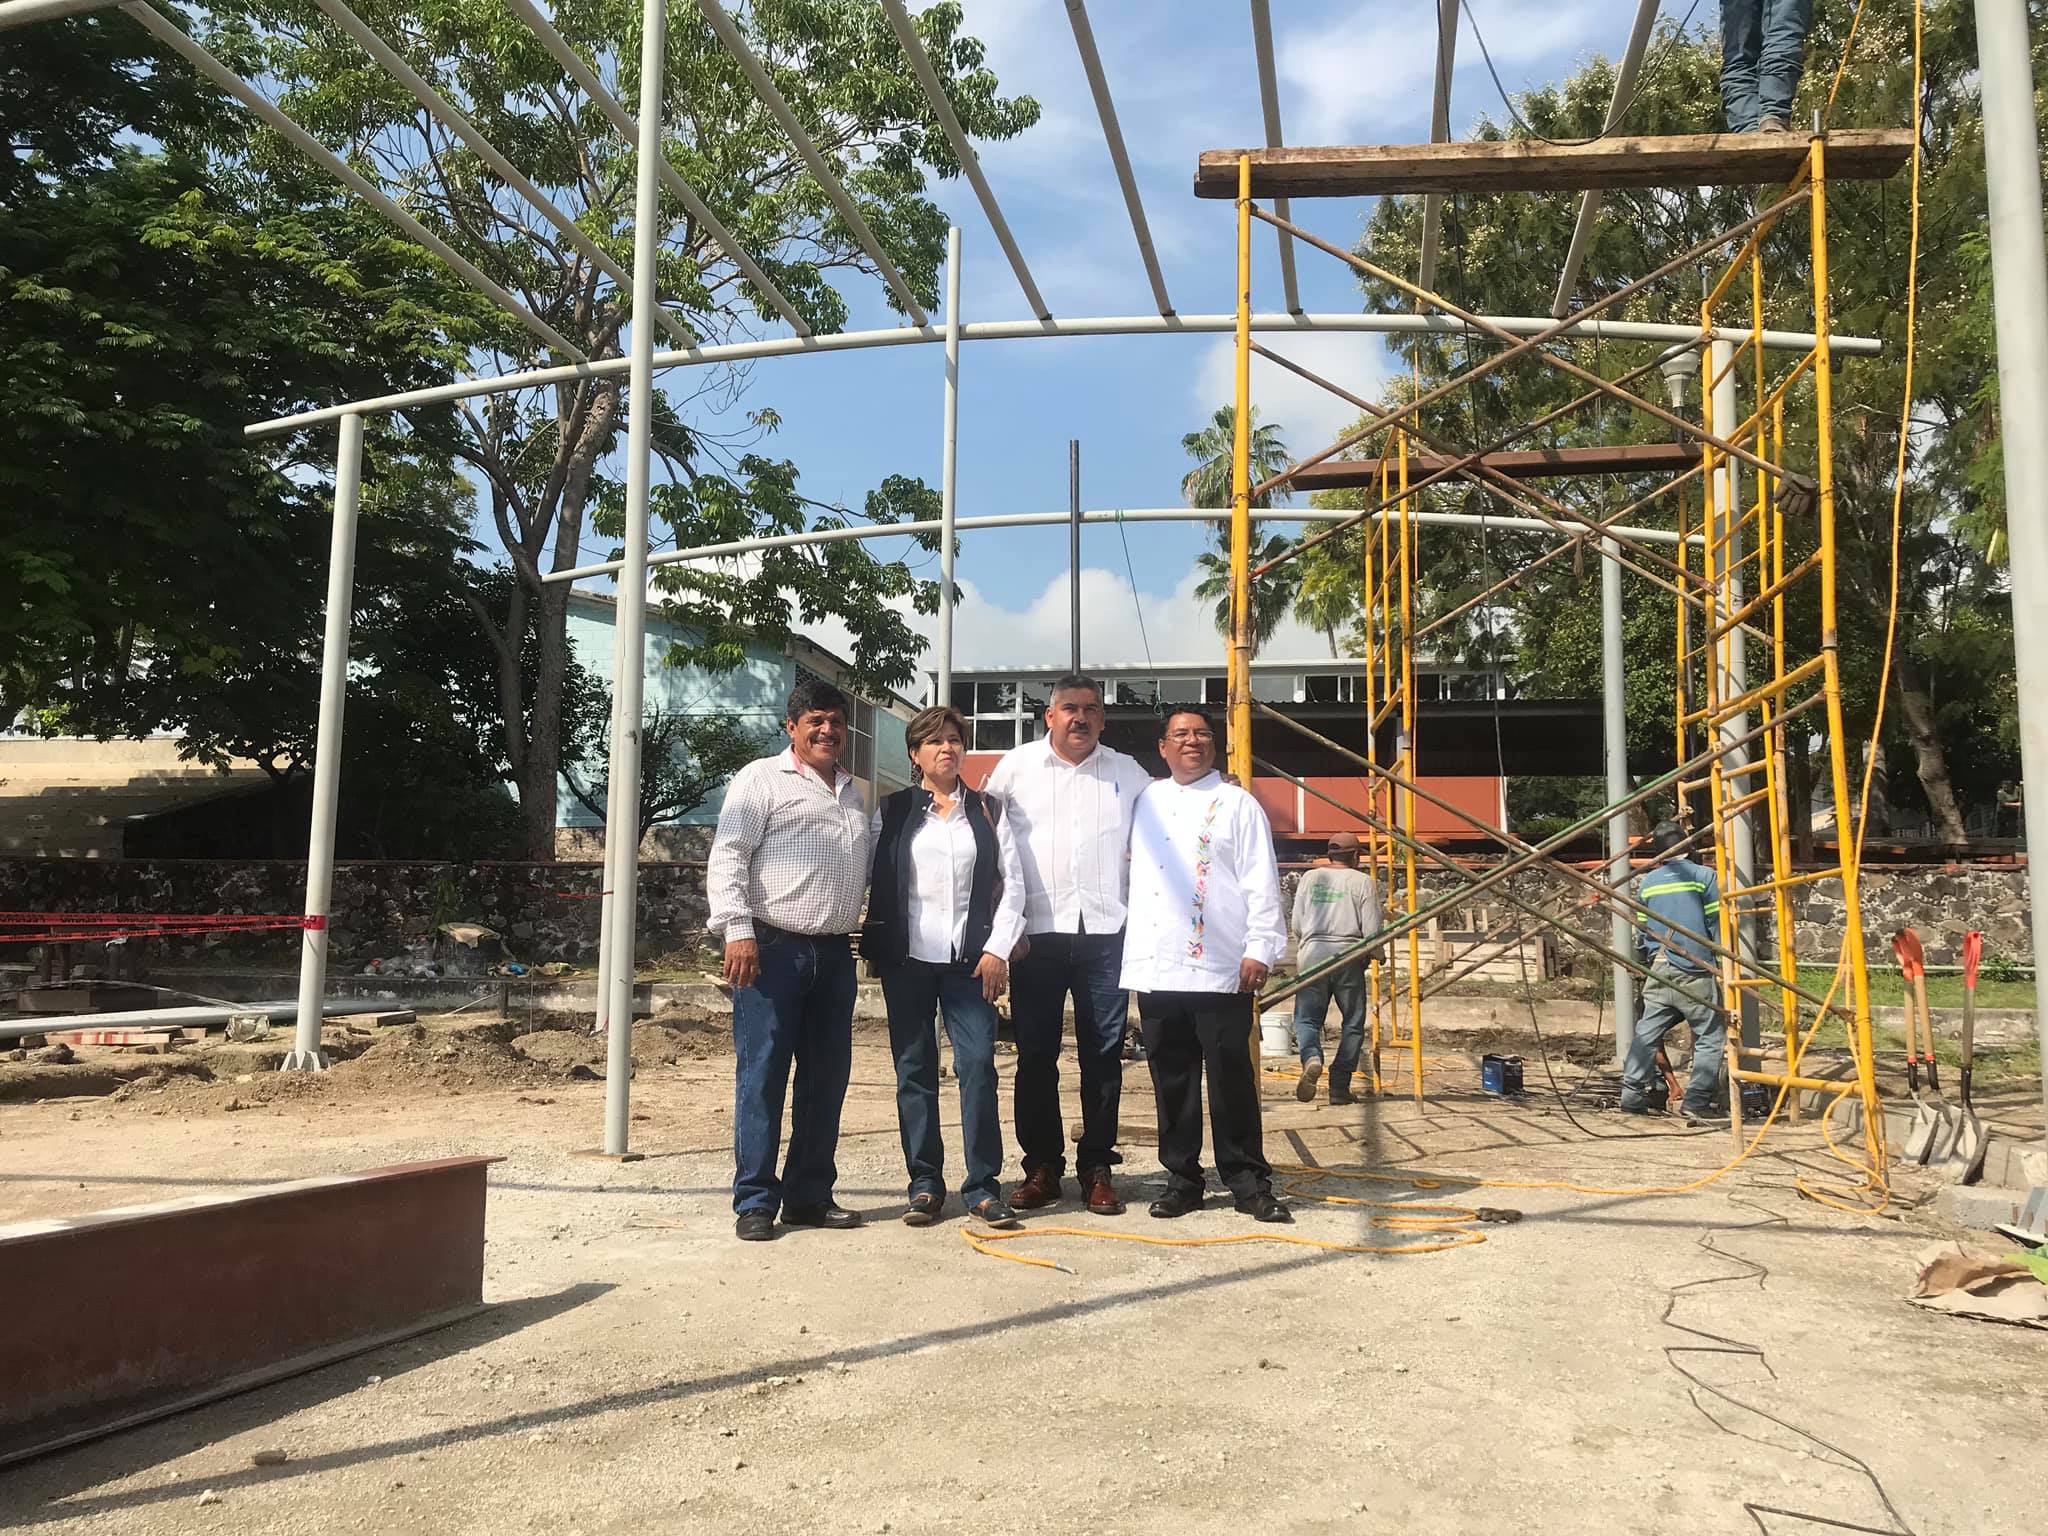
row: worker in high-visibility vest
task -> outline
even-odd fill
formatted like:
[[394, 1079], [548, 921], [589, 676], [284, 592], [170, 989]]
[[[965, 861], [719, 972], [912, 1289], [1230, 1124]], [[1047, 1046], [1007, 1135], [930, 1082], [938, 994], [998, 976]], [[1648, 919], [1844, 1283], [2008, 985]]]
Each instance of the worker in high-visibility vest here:
[[1636, 1113], [1658, 1113], [1669, 1108], [1667, 1091], [1655, 1058], [1666, 1035], [1681, 1022], [1690, 1027], [1695, 1043], [1682, 1109], [1690, 1120], [1713, 1119], [1721, 1098], [1726, 1025], [1716, 992], [1713, 955], [1703, 940], [1719, 934], [1720, 893], [1714, 871], [1674, 851], [1686, 838], [1678, 822], [1664, 821], [1653, 830], [1648, 848], [1657, 861], [1637, 882], [1638, 938], [1650, 972], [1642, 988], [1642, 1007], [1623, 1069], [1621, 1108]]

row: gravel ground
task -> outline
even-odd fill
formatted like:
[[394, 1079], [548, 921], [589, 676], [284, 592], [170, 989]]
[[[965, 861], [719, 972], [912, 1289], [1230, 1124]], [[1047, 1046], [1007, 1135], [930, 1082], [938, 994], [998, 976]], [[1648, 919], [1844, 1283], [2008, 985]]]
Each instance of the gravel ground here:
[[[285, 1383], [0, 1474], [0, 1525], [49, 1532], [750, 1532], [1125, 1531], [1792, 1532], [1811, 1529], [1977, 1533], [2027, 1530], [2038, 1515], [2048, 1335], [1940, 1318], [1903, 1303], [1929, 1215], [1845, 1216], [1798, 1197], [1794, 1165], [1823, 1163], [1810, 1128], [1774, 1132], [1769, 1151], [1698, 1194], [1661, 1198], [1472, 1186], [1322, 1185], [1392, 1202], [1514, 1206], [1525, 1218], [1451, 1252], [1368, 1256], [1262, 1243], [1185, 1249], [1040, 1235], [1009, 1247], [1066, 1264], [1069, 1274], [974, 1253], [956, 1217], [923, 1232], [901, 1227], [902, 1177], [886, 1048], [867, 1030], [858, 1040], [838, 1193], [870, 1221], [858, 1234], [792, 1233], [773, 1245], [736, 1245], [730, 1225], [730, 1060], [697, 1041], [635, 1077], [637, 1164], [582, 1159], [602, 1119], [602, 1083], [492, 1066], [486, 1042], [417, 1042], [431, 1071], [348, 1063], [325, 1088], [215, 1083], [0, 1108], [0, 1221], [418, 1158], [494, 1152], [484, 1317]], [[1388, 1166], [1601, 1185], [1682, 1184], [1726, 1158], [1726, 1136], [1618, 1138], [1641, 1122], [1583, 1115], [1590, 1140], [1539, 1093], [1517, 1104], [1477, 1097], [1468, 1066], [1438, 1062], [1429, 1105], [1300, 1106], [1275, 1083], [1267, 1139], [1275, 1162]], [[1175, 1238], [1264, 1232], [1218, 1204], [1169, 1228], [1143, 1214], [1159, 1173], [1150, 1146], [1130, 1140], [1124, 1178], [1131, 1214], [1106, 1221], [1066, 1207], [1032, 1223]], [[1370, 1210], [1300, 1202], [1295, 1235], [1337, 1242], [1430, 1243], [1442, 1235], [1371, 1227]], [[1142, 1066], [1127, 1076], [1126, 1123], [1150, 1116]], [[184, 1305], [254, 1306], [255, 1298], [206, 1297]]]

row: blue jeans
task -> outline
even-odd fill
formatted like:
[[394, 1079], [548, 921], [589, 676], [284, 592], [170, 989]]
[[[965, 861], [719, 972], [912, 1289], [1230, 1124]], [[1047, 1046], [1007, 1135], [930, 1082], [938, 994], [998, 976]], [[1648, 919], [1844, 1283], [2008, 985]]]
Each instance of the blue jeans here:
[[1064, 1009], [1069, 992], [1074, 1000], [1083, 1130], [1075, 1162], [1082, 1173], [1122, 1161], [1115, 1151], [1122, 1077], [1122, 1049], [1128, 1014], [1128, 993], [1119, 986], [1124, 934], [1031, 933], [1029, 952], [1012, 967], [1012, 1012], [1018, 1055], [1013, 1088], [1015, 1125], [1026, 1176], [1045, 1166], [1057, 1177], [1066, 1171], [1065, 1136], [1060, 1110], [1058, 1058], [1064, 1033]]
[[1642, 1009], [1624, 1065], [1620, 1100], [1626, 1110], [1665, 1105], [1668, 1095], [1654, 1056], [1667, 1033], [1682, 1021], [1690, 1027], [1694, 1040], [1690, 1077], [1685, 1091], [1684, 1109], [1699, 1115], [1710, 1114], [1720, 1093], [1725, 1044], [1725, 1018], [1719, 1007], [1714, 977], [1658, 962], [1643, 986]]
[[1789, 124], [1792, 103], [1801, 78], [1805, 46], [1811, 22], [1812, 0], [1721, 0], [1723, 54], [1721, 89], [1727, 131], [1754, 132], [1767, 115]]
[[911, 959], [882, 971], [892, 1050], [896, 1067], [899, 1128], [909, 1176], [909, 1193], [945, 1195], [944, 1154], [939, 1111], [939, 1064], [934, 1014], [941, 1012], [953, 1051], [954, 1070], [958, 1080], [966, 1170], [961, 1192], [968, 1209], [1000, 1196], [999, 1179], [1003, 1153], [995, 1058], [997, 1018], [993, 1005], [984, 998], [981, 983], [964, 964], [942, 965]]
[[1364, 1050], [1368, 1006], [1365, 962], [1346, 965], [1304, 985], [1294, 998], [1294, 1028], [1300, 1062], [1305, 1066], [1310, 1060], [1323, 1060], [1322, 1031], [1332, 997], [1340, 1009], [1341, 1031], [1335, 1061], [1329, 1074], [1332, 1089], [1348, 1089]]
[[[854, 959], [846, 936], [803, 936], [756, 923], [760, 973], [754, 984], [734, 991], [734, 1035], [736, 1055], [734, 1211], [741, 1214], [829, 1202], [836, 1182], [836, 1148], [851, 1062], [851, 1023], [857, 983]], [[789, 1145], [781, 1179], [776, 1176], [784, 1097], [795, 1062]]]

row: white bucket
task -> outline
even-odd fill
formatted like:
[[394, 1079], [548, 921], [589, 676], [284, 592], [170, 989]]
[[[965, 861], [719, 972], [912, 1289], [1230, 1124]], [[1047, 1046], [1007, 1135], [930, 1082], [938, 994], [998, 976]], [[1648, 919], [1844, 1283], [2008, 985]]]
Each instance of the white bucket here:
[[1267, 1061], [1292, 1059], [1295, 1051], [1292, 1007], [1278, 1007], [1263, 1013], [1260, 1023], [1262, 1055]]

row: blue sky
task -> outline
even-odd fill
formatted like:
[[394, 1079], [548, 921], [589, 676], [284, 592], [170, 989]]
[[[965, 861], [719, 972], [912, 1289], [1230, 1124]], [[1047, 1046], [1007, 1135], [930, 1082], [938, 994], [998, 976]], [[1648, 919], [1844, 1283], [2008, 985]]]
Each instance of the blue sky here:
[[[958, 482], [960, 516], [1059, 510], [1067, 504], [1067, 439], [1081, 439], [1084, 506], [1172, 506], [1187, 465], [1179, 440], [1231, 397], [1228, 335], [979, 342], [963, 347]], [[1199, 150], [1263, 142], [1248, 7], [1240, 0], [1098, 0], [1089, 10], [1176, 311], [1213, 314], [1231, 308], [1234, 238], [1230, 204], [1193, 198], [1190, 183]], [[1037, 127], [1007, 144], [981, 146], [984, 166], [1047, 303], [1058, 316], [1149, 314], [1154, 305], [1060, 0], [965, 0], [968, 32], [982, 39], [1005, 92], [1035, 95], [1044, 111]], [[943, 355], [933, 346], [767, 361], [754, 365], [746, 407], [773, 406], [784, 422], [768, 448], [797, 462], [807, 495], [853, 506], [890, 472], [939, 481]], [[1272, 0], [1284, 132], [1289, 143], [1407, 143], [1428, 139], [1436, 0]], [[1128, 534], [1136, 604], [1116, 530], [1099, 526], [1084, 533], [1084, 657], [1091, 664], [1144, 659], [1135, 610], [1141, 604], [1151, 655], [1177, 661], [1221, 652], [1211, 624], [1188, 598], [1203, 534], [1193, 525], [1132, 526]], [[957, 567], [965, 596], [955, 640], [959, 665], [1056, 661], [1066, 656], [1066, 538], [1058, 529], [968, 534]], [[1555, 81], [1593, 54], [1620, 55], [1635, 0], [1469, 0], [1508, 89]], [[1028, 306], [966, 182], [939, 183], [934, 195], [963, 230], [963, 320], [1029, 319]], [[1262, 364], [1252, 388], [1262, 419], [1278, 422], [1296, 455], [1324, 446], [1353, 414], [1341, 402]], [[1289, 338], [1284, 350], [1357, 392], [1377, 395], [1388, 361], [1378, 337]], [[1467, 24], [1458, 49], [1450, 119], [1455, 137], [1501, 104]], [[1346, 269], [1320, 252], [1298, 253], [1303, 303], [1311, 311], [1356, 310], [1362, 301]], [[1369, 202], [1296, 201], [1296, 220], [1336, 244], [1355, 241]], [[1254, 231], [1254, 307], [1283, 308], [1274, 238]], [[852, 329], [898, 324], [873, 282], [847, 285]], [[1291, 626], [1266, 651], [1273, 657], [1326, 654], [1322, 638]], [[1525, 313], [1545, 310], [1556, 274], [1533, 274]]]

